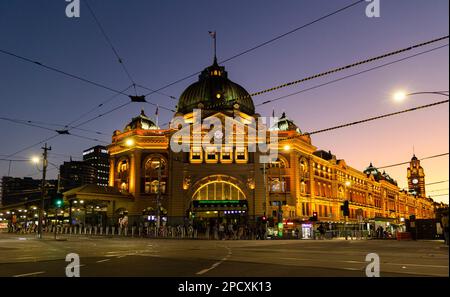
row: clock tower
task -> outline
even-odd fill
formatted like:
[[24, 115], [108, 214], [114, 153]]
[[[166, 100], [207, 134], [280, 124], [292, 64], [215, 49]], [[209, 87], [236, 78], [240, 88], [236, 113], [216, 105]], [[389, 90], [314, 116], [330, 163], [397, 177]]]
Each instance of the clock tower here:
[[417, 196], [421, 197], [425, 197], [425, 176], [423, 168], [420, 166], [420, 162], [414, 154], [410, 162], [410, 166], [407, 169], [408, 188], [410, 193]]

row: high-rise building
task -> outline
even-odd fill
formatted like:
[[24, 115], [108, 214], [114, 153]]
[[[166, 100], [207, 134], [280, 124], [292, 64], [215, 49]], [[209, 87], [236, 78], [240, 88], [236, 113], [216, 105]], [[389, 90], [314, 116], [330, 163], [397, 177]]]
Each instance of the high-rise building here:
[[[41, 189], [42, 179], [34, 179], [30, 177], [19, 178], [6, 176], [2, 176], [2, 187], [1, 204], [5, 206], [25, 202], [40, 199], [42, 194]], [[57, 180], [47, 180], [47, 190], [49, 194], [56, 192], [57, 184]]]
[[109, 154], [107, 148], [103, 146], [95, 146], [83, 151], [83, 161], [92, 166], [95, 170], [95, 184], [102, 186], [108, 186], [109, 172]]
[[90, 165], [84, 161], [72, 161], [64, 162], [60, 167], [60, 191], [63, 192], [83, 185], [90, 184], [96, 184], [96, 179], [95, 168]]
[[408, 188], [411, 194], [421, 197], [425, 197], [425, 176], [423, 168], [420, 165], [420, 161], [414, 154], [410, 162], [410, 165], [407, 170]]

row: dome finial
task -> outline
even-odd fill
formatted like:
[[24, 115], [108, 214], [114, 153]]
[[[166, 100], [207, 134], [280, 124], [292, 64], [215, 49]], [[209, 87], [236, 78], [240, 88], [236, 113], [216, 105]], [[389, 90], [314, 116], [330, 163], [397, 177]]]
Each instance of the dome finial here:
[[209, 31], [210, 36], [213, 38], [214, 44], [214, 58], [213, 65], [218, 65], [217, 60], [217, 54], [216, 49], [217, 51], [216, 35], [216, 31]]

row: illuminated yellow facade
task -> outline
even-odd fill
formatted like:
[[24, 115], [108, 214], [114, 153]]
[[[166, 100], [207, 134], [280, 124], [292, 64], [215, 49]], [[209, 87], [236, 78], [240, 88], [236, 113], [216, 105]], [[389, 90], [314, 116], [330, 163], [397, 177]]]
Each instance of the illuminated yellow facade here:
[[[201, 214], [202, 210], [195, 207], [194, 201], [241, 201], [246, 203], [226, 206], [221, 210], [213, 209], [219, 218], [227, 211], [237, 209], [251, 221], [262, 216], [294, 221], [306, 221], [316, 212], [320, 221], [335, 222], [345, 221], [340, 208], [345, 200], [349, 200], [351, 221], [368, 221], [375, 218], [390, 218], [399, 221], [412, 215], [418, 218], [434, 218], [433, 201], [421, 195], [414, 196], [399, 188], [394, 180], [371, 165], [364, 171], [356, 170], [329, 152], [319, 150], [312, 144], [310, 135], [305, 134], [284, 114], [263, 136], [249, 137], [249, 128], [239, 128], [257, 118], [251, 97], [242, 87], [230, 81], [224, 68], [215, 63], [203, 71], [197, 82], [187, 88], [180, 97], [175, 116], [181, 117], [191, 126], [190, 147], [189, 152], [173, 152], [169, 142], [179, 129], [161, 129], [143, 112], [129, 123], [123, 131], [115, 131], [108, 149], [110, 154], [110, 172], [109, 185], [133, 197], [132, 201], [117, 202], [114, 209], [126, 209], [130, 216], [141, 216], [145, 210], [157, 208], [158, 200], [169, 222], [179, 223], [193, 213]], [[233, 118], [235, 128], [232, 135], [239, 143], [234, 142], [234, 146], [206, 147], [196, 141], [207, 134], [209, 130], [202, 127], [195, 132], [193, 121], [195, 108], [200, 108], [202, 118], [216, 117], [225, 125], [226, 119]], [[259, 157], [263, 154], [248, 150], [250, 142], [259, 143], [265, 141], [270, 133], [276, 133], [278, 137], [278, 159], [268, 164], [261, 163]]]

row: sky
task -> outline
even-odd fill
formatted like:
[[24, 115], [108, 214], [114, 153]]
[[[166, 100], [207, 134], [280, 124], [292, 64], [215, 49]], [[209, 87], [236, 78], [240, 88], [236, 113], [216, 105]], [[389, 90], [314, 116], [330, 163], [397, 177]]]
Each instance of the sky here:
[[[212, 40], [207, 31], [216, 30], [218, 59], [222, 60], [354, 2], [349, 0], [245, 0], [198, 0], [192, 1], [170, 0], [88, 0], [135, 82], [153, 90], [201, 70], [212, 63]], [[445, 0], [380, 0], [380, 18], [368, 18], [365, 13], [367, 3], [362, 3], [265, 46], [225, 63], [229, 78], [249, 91], [254, 92], [449, 34], [449, 2]], [[443, 91], [449, 89], [449, 61], [448, 46], [404, 61], [258, 107], [256, 112], [269, 117], [274, 109], [278, 116], [284, 111], [305, 132], [312, 131], [438, 101], [446, 98], [429, 95], [412, 96], [402, 103], [392, 101], [392, 93], [400, 88], [408, 92], [425, 91]], [[79, 18], [68, 18], [65, 13], [67, 3], [63, 0], [0, 0], [0, 48], [89, 79], [117, 90], [126, 89], [131, 83], [82, 0]], [[448, 103], [430, 108], [312, 136], [312, 143], [320, 149], [328, 150], [354, 168], [364, 170], [371, 161], [377, 167], [408, 161], [414, 152], [420, 158], [449, 152], [449, 114]], [[0, 53], [0, 117], [4, 117], [50, 123], [66, 124], [115, 95], [110, 91], [79, 81]], [[143, 107], [148, 116], [154, 116], [155, 107], [148, 104], [135, 103], [85, 124], [81, 128], [103, 132], [104, 136], [81, 130], [75, 133], [109, 142], [114, 130], [122, 129]], [[0, 159], [53, 135], [50, 131], [0, 120]], [[404, 54], [252, 98], [256, 104], [323, 83], [448, 43], [448, 39]], [[74, 160], [81, 159], [82, 151], [99, 142], [63, 135], [50, 140], [50, 162], [57, 165], [72, 156]], [[422, 161], [428, 183], [448, 180], [449, 160], [447, 156]], [[0, 175], [41, 177], [38, 169], [29, 162], [0, 162]], [[128, 97], [120, 95], [85, 117], [85, 121], [128, 101]], [[448, 202], [448, 182], [427, 187], [434, 199]], [[161, 91], [178, 98], [185, 88], [198, 79], [193, 77]], [[399, 187], [406, 188], [406, 165], [387, 169], [388, 173], [398, 181]], [[178, 101], [159, 94], [153, 94], [146, 99], [153, 103], [173, 108]], [[13, 157], [19, 159], [28, 159], [43, 152], [39, 144]], [[174, 114], [160, 108], [159, 123], [167, 123]], [[55, 177], [58, 171], [49, 167], [50, 178]]]

